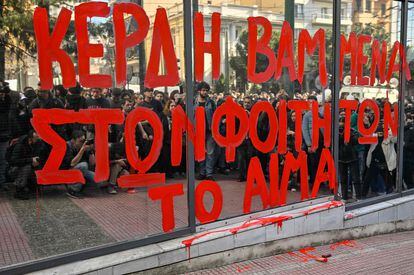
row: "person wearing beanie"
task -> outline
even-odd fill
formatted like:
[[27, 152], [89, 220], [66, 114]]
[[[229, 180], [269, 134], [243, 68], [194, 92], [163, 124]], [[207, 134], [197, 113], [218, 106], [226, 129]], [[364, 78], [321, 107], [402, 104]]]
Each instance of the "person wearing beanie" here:
[[122, 90], [119, 88], [113, 88], [112, 91], [111, 96], [109, 100], [111, 110], [112, 109], [122, 109], [122, 100], [121, 96], [122, 94]]

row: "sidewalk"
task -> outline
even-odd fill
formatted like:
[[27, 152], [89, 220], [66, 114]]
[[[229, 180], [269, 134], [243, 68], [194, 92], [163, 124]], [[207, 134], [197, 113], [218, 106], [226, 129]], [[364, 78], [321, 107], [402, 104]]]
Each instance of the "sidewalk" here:
[[[350, 240], [328, 245], [312, 248], [305, 248], [300, 250], [278, 255], [240, 262], [217, 268], [199, 271], [190, 274], [328, 274], [332, 275], [345, 274], [379, 274], [383, 275], [388, 274], [414, 274], [414, 255], [412, 252], [414, 249], [414, 231], [397, 233], [377, 236], [356, 240]], [[327, 262], [323, 262], [323, 256], [328, 256], [332, 255], [327, 258]]]

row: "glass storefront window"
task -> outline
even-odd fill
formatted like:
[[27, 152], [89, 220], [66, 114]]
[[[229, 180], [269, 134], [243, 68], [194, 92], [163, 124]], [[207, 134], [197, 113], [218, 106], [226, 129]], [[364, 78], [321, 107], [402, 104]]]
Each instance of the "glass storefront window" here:
[[[401, 9], [398, 1], [342, 1], [342, 5], [362, 7], [347, 17], [341, 19], [341, 26], [348, 22], [353, 23], [346, 28], [342, 28], [341, 49], [343, 53], [343, 71], [339, 96], [340, 100], [356, 100], [356, 106], [351, 115], [351, 138], [347, 143], [344, 137], [345, 109], [340, 108], [339, 153], [338, 173], [342, 195], [345, 200], [352, 201], [393, 193], [397, 191], [396, 175], [397, 143], [397, 133], [388, 126], [385, 115], [395, 119], [394, 107], [399, 103], [399, 72], [394, 72], [388, 76], [391, 54], [396, 42], [400, 40], [400, 19]], [[368, 143], [361, 140], [363, 135], [360, 129], [361, 125], [364, 129], [375, 128], [372, 134], [376, 140]], [[371, 64], [377, 59], [375, 55], [385, 52], [386, 63], [382, 67], [387, 69], [382, 71], [375, 69], [378, 63]], [[360, 113], [364, 113], [363, 120]], [[385, 5], [385, 14], [380, 12], [384, 10]], [[363, 124], [358, 124], [360, 119]]]
[[[7, 118], [6, 112], [10, 112], [9, 132], [1, 128], [1, 151], [6, 152], [6, 160], [1, 160], [1, 173], [7, 172], [6, 178], [0, 178], [0, 230], [2, 236], [0, 242], [0, 268], [6, 266], [99, 246], [141, 239], [188, 227], [187, 183], [186, 168], [186, 136], [182, 142], [182, 159], [178, 166], [172, 168], [170, 159], [171, 109], [180, 104], [185, 112], [185, 94], [184, 41], [183, 4], [166, 1], [145, 1], [143, 7], [149, 18], [150, 24], [148, 33], [142, 45], [128, 49], [126, 53], [127, 79], [125, 87], [106, 89], [95, 88], [85, 89], [79, 86], [67, 89], [63, 89], [59, 66], [55, 67], [55, 88], [50, 91], [43, 91], [38, 87], [37, 60], [23, 55], [19, 61], [29, 65], [28, 71], [37, 77], [19, 75], [19, 88], [9, 81], [12, 91], [7, 94], [1, 93], [1, 127], [6, 127]], [[80, 111], [102, 108], [121, 111], [127, 118], [137, 107], [148, 108], [157, 113], [164, 131], [161, 153], [149, 172], [166, 174], [165, 186], [174, 192], [174, 207], [175, 225], [167, 226], [163, 223], [161, 197], [156, 194], [149, 196], [151, 187], [120, 187], [119, 182], [120, 177], [137, 174], [137, 170], [128, 162], [125, 150], [125, 124], [110, 125], [108, 134], [110, 167], [108, 180], [94, 182], [96, 167], [95, 129], [93, 125], [71, 124], [59, 125], [53, 128], [67, 143], [66, 153], [60, 169], [79, 169], [86, 180], [86, 184], [56, 185], [38, 185], [34, 173], [44, 166], [51, 149], [39, 137], [30, 124], [30, 119], [37, 108]], [[162, 87], [143, 91], [142, 86], [146, 72], [141, 70], [146, 68], [150, 58], [156, 14], [158, 8], [164, 8], [170, 25], [172, 39], [179, 69], [180, 82], [171, 87]], [[115, 41], [112, 13], [108, 18], [93, 18], [88, 20], [89, 38], [90, 43], [102, 43], [104, 54], [103, 58], [91, 58], [90, 67], [91, 74], [107, 74], [115, 81]], [[146, 120], [136, 127], [135, 140], [140, 157], [144, 159], [149, 153], [154, 140], [154, 129]], [[71, 26], [63, 43], [63, 49], [76, 61], [78, 53], [75, 30]], [[137, 30], [137, 22], [130, 16], [125, 16], [124, 23], [127, 35]], [[50, 6], [48, 12], [52, 22], [56, 22], [62, 6]], [[80, 3], [74, 3], [66, 8], [73, 12]], [[27, 22], [31, 22], [35, 6], [28, 7], [31, 15]], [[109, 1], [108, 6], [111, 10], [118, 1]], [[166, 73], [163, 62], [160, 66], [160, 74]], [[5, 57], [12, 59], [12, 53], [8, 50]], [[160, 182], [155, 184], [156, 188], [162, 186]], [[8, 75], [13, 78], [17, 75]]]
[[[276, 57], [280, 46], [281, 32], [292, 31], [292, 49], [295, 61], [297, 64], [298, 42], [300, 32], [305, 29], [312, 38], [318, 30], [322, 30], [326, 39], [325, 46], [327, 74], [331, 75], [332, 61], [332, 40], [333, 8], [332, 3], [322, 1], [290, 4], [283, 1], [263, 1], [255, 5], [250, 1], [199, 1], [198, 10], [203, 14], [206, 31], [205, 40], [211, 42], [211, 17], [214, 12], [221, 12], [221, 32], [220, 36], [221, 56], [221, 74], [218, 80], [212, 80], [212, 63], [210, 55], [205, 55], [206, 69], [204, 73], [204, 79], [209, 85], [206, 96], [200, 89], [195, 95], [196, 106], [211, 105], [218, 108], [225, 103], [227, 98], [231, 98], [249, 114], [256, 104], [265, 102], [271, 104], [277, 115], [280, 111], [280, 104], [283, 100], [290, 107], [290, 101], [318, 99], [321, 105], [330, 101], [332, 78], [325, 87], [321, 83], [319, 75], [318, 48], [310, 55], [305, 54], [305, 58], [302, 83], [290, 80], [289, 70], [285, 67], [279, 75], [259, 84], [249, 81], [246, 70], [247, 64], [248, 23], [245, 19], [246, 14], [254, 14], [268, 19], [272, 27], [270, 46]], [[270, 206], [263, 205], [261, 196], [254, 196], [246, 209], [246, 187], [254, 176], [265, 179], [270, 189], [271, 171], [275, 170], [273, 158], [277, 153], [279, 174], [281, 179], [286, 163], [295, 158], [300, 161], [301, 156], [295, 147], [295, 122], [298, 116], [304, 117], [307, 112], [298, 115], [292, 109], [288, 109], [287, 122], [288, 126], [287, 149], [293, 158], [287, 156], [286, 152], [278, 154], [277, 142], [272, 150], [264, 153], [254, 146], [251, 138], [247, 135], [244, 141], [237, 147], [234, 160], [226, 161], [226, 148], [218, 145], [208, 132], [206, 141], [207, 157], [205, 162], [198, 163], [196, 169], [197, 183], [205, 179], [214, 179], [223, 190], [223, 209], [219, 219], [223, 219], [265, 209]], [[306, 138], [300, 150], [307, 154], [306, 172], [309, 176], [309, 188], [311, 193], [323, 146], [311, 151], [311, 129], [307, 123], [303, 122], [303, 134]], [[290, 204], [301, 200], [300, 171], [290, 173], [286, 202]], [[260, 141], [265, 141], [272, 131], [269, 125], [269, 116], [263, 112], [258, 118], [258, 124], [249, 127], [256, 127]], [[256, 72], [264, 72], [268, 68], [270, 60], [265, 55], [257, 54]], [[327, 186], [322, 185], [317, 196], [332, 195]], [[226, 117], [223, 117], [220, 126], [220, 132], [224, 134], [226, 130]], [[257, 175], [249, 175], [249, 166], [258, 166]], [[290, 15], [293, 14], [288, 27], [283, 24]], [[258, 37], [263, 36], [264, 29], [258, 26]], [[212, 203], [212, 198], [204, 197], [207, 205]], [[323, 141], [323, 135], [319, 138]]]
[[[414, 186], [414, 164], [413, 160], [414, 154], [414, 145], [413, 141], [414, 135], [414, 88], [414, 82], [411, 78], [411, 80], [406, 81], [406, 86], [404, 97], [404, 139], [403, 162], [403, 190], [412, 189]], [[413, 13], [414, 3], [408, 3], [408, 11], [407, 34], [407, 43], [406, 48], [407, 60], [410, 70], [412, 76], [413, 74], [414, 66], [414, 54], [413, 50], [414, 42], [414, 22], [412, 17]]]
[[[200, 61], [199, 55], [188, 63], [187, 39], [194, 41], [185, 25], [184, 1], [143, 0], [143, 7], [149, 18], [149, 31], [142, 43], [126, 51], [126, 85], [115, 89], [116, 51], [112, 17], [87, 19], [89, 42], [103, 45], [103, 57], [90, 59], [90, 73], [110, 75], [113, 81], [112, 89], [74, 87], [63, 89], [61, 67], [53, 65], [53, 81], [55, 86], [50, 92], [40, 88], [36, 51], [29, 45], [27, 54], [6, 49], [6, 76], [10, 90], [0, 82], [0, 159], [0, 231], [4, 236], [0, 241], [0, 268], [11, 265], [101, 246], [141, 240], [163, 234], [195, 231], [198, 225], [226, 219], [311, 199], [335, 195], [328, 181], [316, 184], [318, 169], [326, 152], [339, 155], [337, 175], [341, 197], [348, 202], [391, 194], [414, 187], [414, 81], [406, 81], [404, 97], [399, 96], [401, 72], [388, 66], [401, 36], [401, 5], [399, 1], [342, 0], [340, 5], [343, 58], [339, 99], [356, 102], [350, 117], [350, 141], [345, 141], [346, 112], [340, 102], [339, 137], [329, 137], [328, 127], [318, 130], [319, 137], [313, 146], [312, 120], [322, 120], [334, 112], [333, 106], [329, 109], [337, 76], [333, 75], [334, 57], [333, 25], [335, 20], [333, 2], [324, 0], [303, 1], [199, 0], [196, 6], [203, 17], [206, 43], [213, 39], [212, 23], [216, 13], [220, 13], [221, 21], [218, 38], [220, 49], [219, 78], [213, 77], [216, 64], [210, 54], [204, 54], [203, 83], [185, 77], [198, 74], [196, 69], [188, 71], [186, 67]], [[66, 141], [66, 152], [60, 170], [76, 169], [81, 172], [87, 184], [38, 185], [35, 172], [44, 166], [51, 149], [32, 128], [30, 121], [38, 109], [55, 109], [80, 112], [84, 109], [116, 109], [127, 117], [138, 107], [155, 112], [163, 131], [163, 140], [157, 157], [146, 172], [153, 173], [158, 182], [146, 187], [121, 187], [119, 179], [128, 175], [139, 175], [141, 171], [130, 163], [126, 149], [125, 122], [108, 127], [109, 176], [107, 180], [94, 182], [97, 165], [95, 127], [91, 124], [71, 124], [53, 125], [53, 130]], [[198, 147], [186, 125], [178, 133], [173, 131], [173, 114], [184, 121], [185, 114], [200, 106], [204, 107], [205, 125], [205, 161], [196, 161]], [[131, 130], [140, 161], [149, 155], [156, 140], [156, 130], [148, 117]], [[249, 51], [248, 20], [250, 16], [260, 17], [256, 23], [258, 40], [267, 35], [270, 54], [256, 53], [254, 72], [248, 70]], [[165, 14], [173, 48], [168, 54], [175, 57], [173, 66], [164, 60], [168, 51], [161, 50], [160, 60], [152, 60], [153, 43], [165, 38], [166, 33], [154, 34], [156, 20]], [[148, 65], [159, 61], [151, 68], [161, 75], [177, 67], [178, 77], [176, 85], [147, 89], [145, 85]], [[76, 71], [82, 70], [79, 60], [73, 18], [61, 47], [68, 53]], [[414, 70], [412, 4], [409, 2], [407, 44], [406, 50], [410, 73]], [[397, 139], [395, 103], [404, 107], [404, 143]], [[235, 145], [227, 145], [217, 139], [245, 130], [242, 140]], [[403, 144], [403, 183], [397, 182], [398, 143]], [[124, 16], [126, 33], [137, 31], [141, 28], [131, 16]], [[57, 20], [61, 7], [50, 6], [46, 11], [54, 24]], [[266, 75], [269, 67], [276, 68], [264, 81], [252, 81], [250, 76]], [[63, 5], [73, 11], [82, 1], [72, 1]], [[196, 131], [198, 112], [188, 114]], [[339, 151], [334, 153], [330, 141], [339, 138]], [[107, 1], [100, 4], [111, 8], [120, 1]], [[280, 128], [286, 123], [286, 134], [279, 128], [275, 130], [274, 116]], [[214, 116], [224, 109], [228, 110], [217, 121]], [[278, 188], [280, 197], [269, 195], [273, 189]], [[270, 147], [258, 146], [268, 141], [275, 141]], [[265, 106], [267, 111], [257, 111], [256, 106]], [[192, 23], [193, 36], [200, 35]], [[35, 5], [25, 7], [33, 13]], [[229, 132], [233, 121], [235, 133]], [[180, 148], [181, 155], [171, 153]], [[303, 60], [298, 57], [302, 48]], [[303, 69], [299, 78], [299, 65]], [[193, 92], [185, 89], [194, 86]]]

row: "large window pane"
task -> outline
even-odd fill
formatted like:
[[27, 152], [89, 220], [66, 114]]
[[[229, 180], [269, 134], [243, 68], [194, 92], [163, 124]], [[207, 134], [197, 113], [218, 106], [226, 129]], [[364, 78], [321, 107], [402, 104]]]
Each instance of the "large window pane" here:
[[[200, 91], [196, 91], [195, 98], [196, 106], [214, 105], [217, 109], [229, 96], [250, 114], [251, 108], [259, 102], [269, 102], [277, 114], [281, 101], [306, 100], [320, 100], [320, 104], [330, 101], [330, 83], [323, 88], [320, 82], [318, 60], [320, 50], [315, 50], [312, 55], [305, 55], [303, 84], [296, 81], [290, 81], [287, 68], [283, 69], [280, 76], [257, 85], [247, 80], [247, 58], [248, 30], [247, 16], [261, 16], [267, 18], [272, 26], [272, 37], [270, 41], [270, 47], [277, 56], [284, 20], [291, 15], [292, 39], [295, 71], [297, 67], [298, 38], [301, 30], [307, 30], [312, 37], [320, 29], [325, 32], [326, 42], [326, 74], [330, 74], [332, 65], [332, 18], [333, 7], [330, 1], [295, 1], [295, 5], [289, 3], [285, 6], [285, 1], [199, 1], [199, 11], [204, 15], [205, 41], [211, 41], [211, 17], [214, 12], [221, 12], [221, 75], [218, 81], [212, 79], [212, 63], [210, 55], [205, 55], [205, 67], [204, 80], [209, 84], [208, 99], [204, 99], [205, 95], [200, 96]], [[226, 161], [226, 148], [219, 146], [207, 131], [207, 160], [198, 164], [196, 169], [197, 185], [204, 179], [214, 179], [219, 185], [223, 194], [223, 208], [220, 219], [236, 216], [264, 209], [260, 195], [253, 196], [250, 203], [245, 201], [249, 175], [248, 170], [249, 166], [260, 167], [256, 172], [250, 172], [251, 177], [264, 178], [268, 187], [270, 183], [270, 174], [278, 168], [281, 179], [287, 159], [301, 159], [295, 148], [295, 122], [298, 115], [305, 116], [305, 112], [298, 114], [288, 108], [288, 152], [293, 156], [287, 157], [286, 153], [277, 154], [278, 144], [269, 152], [263, 153], [257, 149], [249, 136], [237, 147], [234, 161]], [[307, 172], [309, 176], [309, 188], [311, 192], [323, 145], [312, 152], [303, 141], [301, 149], [307, 154]], [[300, 172], [292, 172], [289, 179], [286, 203], [290, 204], [301, 200]], [[269, 117], [263, 113], [259, 116], [258, 124], [249, 127], [257, 127], [259, 139], [264, 142], [272, 130], [269, 125]], [[269, 64], [269, 60], [263, 55], [257, 54], [256, 72], [264, 72]], [[333, 194], [326, 185], [322, 183], [318, 196]], [[211, 207], [213, 200], [209, 195], [204, 197], [205, 206]], [[223, 118], [220, 125], [220, 130], [224, 135], [227, 119]], [[278, 155], [278, 162], [272, 160], [271, 155]], [[259, 26], [258, 36], [263, 35], [263, 29]], [[309, 135], [309, 125], [305, 125], [307, 131]], [[312, 139], [308, 136], [307, 143]]]
[[[406, 83], [406, 87], [404, 97], [404, 110], [405, 114], [404, 131], [403, 173], [403, 190], [410, 189], [414, 188], [414, 164], [413, 160], [414, 152], [414, 145], [413, 141], [414, 135], [414, 110], [413, 106], [414, 100], [414, 81], [409, 79]], [[412, 75], [414, 69], [413, 65], [414, 57], [414, 53], [413, 49], [414, 43], [414, 20], [412, 16], [413, 15], [414, 3], [408, 3], [408, 14], [407, 37], [407, 45], [406, 49], [407, 55], [407, 61], [408, 61], [411, 74]]]
[[[345, 50], [343, 66], [343, 77], [341, 81], [340, 99], [351, 100], [356, 100], [358, 104], [356, 110], [352, 111], [350, 122], [351, 126], [351, 137], [348, 143], [344, 138], [345, 110], [340, 109], [339, 152], [339, 175], [342, 197], [346, 200], [351, 201], [397, 192], [396, 173], [397, 133], [384, 124], [384, 116], [395, 117], [393, 104], [398, 104], [399, 97], [398, 93], [400, 72], [393, 72], [388, 82], [381, 78], [387, 78], [391, 57], [391, 53], [395, 42], [400, 40], [400, 27], [401, 9], [398, 1], [367, 1], [342, 1], [342, 6], [354, 7], [354, 12], [341, 18], [341, 32], [346, 39], [346, 43], [342, 42], [341, 47]], [[373, 52], [383, 52], [383, 48], [379, 48], [374, 45], [382, 45], [383, 41], [386, 46], [386, 63], [381, 66], [384, 70], [384, 74], [378, 70], [372, 71]], [[363, 123], [363, 127], [367, 129], [372, 127], [374, 131], [373, 135], [377, 137], [378, 141], [368, 143], [361, 140], [363, 135], [358, 120], [360, 116]], [[358, 47], [351, 50], [352, 40], [356, 37]], [[374, 104], [365, 108], [362, 107], [370, 101]], [[356, 59], [352, 60], [351, 51], [355, 53]], [[352, 69], [352, 63], [358, 64]], [[349, 22], [347, 29], [343, 27]], [[352, 37], [351, 32], [357, 36]], [[371, 75], [376, 78], [370, 79]], [[389, 134], [388, 138], [384, 137]]]
[[[55, 89], [43, 92], [37, 85], [39, 77], [36, 53], [32, 47], [23, 52], [6, 48], [6, 78], [12, 92], [0, 93], [1, 137], [0, 145], [2, 157], [6, 154], [6, 159], [1, 159], [0, 198], [0, 268], [9, 265], [113, 243], [140, 239], [188, 227], [186, 159], [186, 136], [180, 145], [183, 152], [181, 163], [174, 168], [171, 164], [171, 110], [180, 103], [185, 112], [185, 92], [181, 83], [185, 81], [184, 72], [183, 4], [170, 1], [147, 1], [144, 6], [151, 23], [148, 34], [142, 45], [127, 50], [127, 82], [125, 87], [114, 87], [110, 89], [73, 87], [69, 89], [63, 89], [61, 71], [57, 63], [53, 65]], [[109, 146], [110, 178], [102, 182], [93, 182], [93, 176], [96, 171], [94, 142], [95, 132], [93, 125], [67, 124], [52, 127], [67, 141], [66, 155], [61, 169], [80, 169], [87, 184], [39, 186], [34, 172], [42, 168], [51, 150], [33, 130], [29, 122], [34, 110], [40, 108], [55, 108], [78, 111], [100, 108], [121, 109], [126, 118], [136, 107], [149, 108], [156, 113], [163, 126], [164, 136], [160, 155], [148, 173], [166, 173], [166, 183], [156, 182], [152, 187], [121, 188], [118, 181], [121, 176], [138, 173], [128, 162], [125, 150], [125, 124], [109, 126]], [[172, 39], [179, 69], [180, 82], [174, 87], [161, 87], [143, 91], [143, 85], [151, 50], [155, 16], [158, 8], [165, 8], [170, 25]], [[91, 74], [109, 74], [115, 81], [115, 46], [112, 13], [109, 18], [88, 18], [89, 42], [103, 44], [104, 54], [103, 58], [91, 58], [90, 70]], [[160, 197], [149, 195], [151, 188], [175, 187], [174, 205], [175, 227], [167, 227], [163, 222]], [[135, 139], [139, 155], [142, 159], [149, 154], [154, 135], [152, 125], [144, 121], [136, 129]], [[62, 45], [74, 62], [77, 62], [77, 45], [73, 20]], [[35, 6], [28, 5], [27, 24], [23, 32], [30, 30], [27, 40], [18, 45], [23, 49], [33, 36], [32, 16]], [[62, 6], [73, 11], [81, 0], [50, 7], [51, 22], [55, 22]], [[124, 16], [127, 35], [140, 28], [131, 16]], [[164, 58], [161, 56], [160, 75], [165, 73]], [[8, 19], [12, 17], [12, 9], [6, 7]], [[119, 1], [109, 1], [108, 5], [112, 8]], [[19, 39], [9, 40], [17, 43]], [[9, 2], [5, 5], [17, 5]]]

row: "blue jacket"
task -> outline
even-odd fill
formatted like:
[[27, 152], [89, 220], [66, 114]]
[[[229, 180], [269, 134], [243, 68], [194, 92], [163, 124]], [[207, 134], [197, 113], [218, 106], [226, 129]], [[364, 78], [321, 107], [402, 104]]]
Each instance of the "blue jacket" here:
[[[211, 128], [213, 115], [216, 109], [216, 105], [214, 101], [209, 98], [206, 98], [205, 106], [204, 107], [206, 118], [207, 126], [206, 124], [206, 129], [210, 131], [211, 131]], [[199, 101], [198, 103], [198, 98], [197, 96], [194, 106], [196, 107], [200, 106]]]

